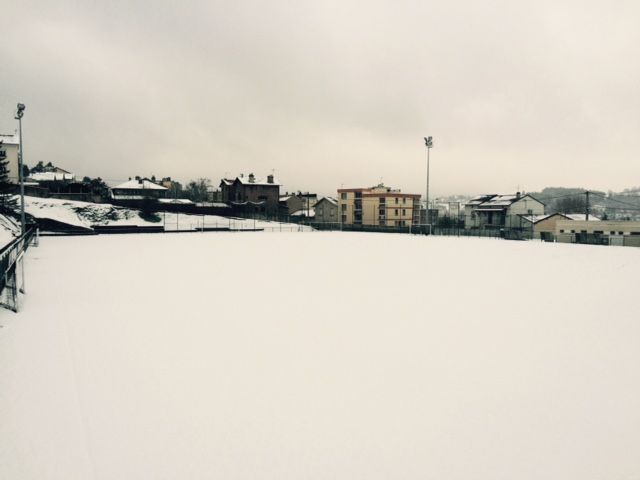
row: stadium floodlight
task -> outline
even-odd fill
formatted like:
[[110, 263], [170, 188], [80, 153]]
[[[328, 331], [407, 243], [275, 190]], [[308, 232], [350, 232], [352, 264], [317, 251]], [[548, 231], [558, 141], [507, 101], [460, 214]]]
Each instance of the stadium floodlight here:
[[19, 120], [20, 119], [23, 117], [24, 112], [25, 108], [26, 108], [24, 104], [20, 103], [18, 103], [17, 106], [16, 114], [15, 115], [15, 119]]
[[25, 219], [24, 196], [24, 182], [23, 167], [24, 163], [23, 154], [23, 144], [22, 125], [21, 121], [26, 107], [23, 103], [18, 103], [15, 118], [19, 123], [19, 150], [18, 161], [19, 159], [18, 172], [20, 185], [21, 207], [21, 232], [23, 236], [26, 231]]
[[425, 217], [426, 223], [430, 225], [431, 223], [429, 204], [429, 195], [430, 157], [429, 153], [431, 148], [433, 147], [433, 136], [427, 136], [429, 137], [424, 137], [425, 145], [427, 152], [427, 165], [426, 188], [426, 204], [425, 202], [426, 209], [426, 213]]

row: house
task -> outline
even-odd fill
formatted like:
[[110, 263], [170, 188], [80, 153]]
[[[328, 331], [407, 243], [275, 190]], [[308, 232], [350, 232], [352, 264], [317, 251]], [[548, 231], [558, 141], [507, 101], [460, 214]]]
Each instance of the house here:
[[133, 205], [138, 204], [147, 199], [159, 199], [166, 198], [168, 190], [167, 188], [149, 180], [148, 178], [135, 177], [135, 179], [131, 179], [110, 189], [110, 198], [116, 203]]
[[555, 225], [555, 237], [558, 242], [567, 243], [593, 243], [597, 244], [640, 247], [640, 221], [630, 221], [610, 220], [592, 221], [590, 215], [590, 220], [560, 220]]
[[275, 180], [273, 175], [268, 175], [266, 180], [259, 179], [252, 173], [247, 176], [241, 175], [232, 180], [224, 178], [221, 181], [220, 186], [222, 193], [222, 199], [225, 203], [229, 203], [238, 210], [249, 210], [263, 213], [278, 214], [279, 201], [280, 197], [279, 192], [280, 184]]
[[473, 198], [465, 204], [465, 229], [525, 229], [532, 224], [523, 219], [522, 215], [544, 215], [544, 204], [530, 195], [518, 193], [510, 195], [499, 195], [495, 194], [481, 195]]
[[314, 207], [318, 201], [318, 197], [317, 194], [308, 192], [304, 193], [299, 191], [297, 195], [298, 196], [302, 199], [303, 205], [302, 204], [302, 209], [306, 209]]
[[[546, 241], [554, 241], [555, 239], [556, 225], [558, 221], [577, 220], [586, 220], [586, 214], [574, 214], [552, 213], [554, 214], [538, 215], [522, 215], [523, 220], [526, 222], [523, 228], [528, 231], [533, 226], [534, 237]], [[600, 219], [592, 215], [589, 216], [589, 221], [600, 221]]]
[[315, 223], [339, 223], [338, 212], [338, 203], [337, 199], [330, 197], [322, 197], [315, 205], [314, 209], [315, 211]]
[[302, 198], [295, 194], [290, 194], [287, 192], [286, 194], [279, 197], [279, 213], [284, 216], [288, 216], [297, 211], [301, 210], [303, 207], [303, 202]]
[[7, 169], [10, 183], [19, 184], [19, 169], [18, 171], [19, 162], [18, 158], [19, 154], [19, 135], [17, 134], [0, 134], [0, 150], [5, 151], [5, 159], [8, 161], [7, 165]]
[[358, 225], [404, 227], [419, 224], [420, 200], [420, 195], [403, 193], [398, 189], [393, 189], [380, 184], [374, 187], [366, 188], [346, 188], [338, 189], [338, 207], [341, 223], [345, 225]]

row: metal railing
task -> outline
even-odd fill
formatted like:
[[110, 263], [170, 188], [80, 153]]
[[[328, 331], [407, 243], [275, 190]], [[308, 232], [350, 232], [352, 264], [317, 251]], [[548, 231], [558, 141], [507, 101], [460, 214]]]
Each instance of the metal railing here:
[[[17, 312], [18, 306], [18, 291], [24, 293], [24, 267], [22, 262], [24, 254], [28, 248], [33, 242], [37, 243], [38, 235], [37, 227], [30, 227], [25, 233], [11, 242], [0, 250], [0, 305]], [[17, 275], [17, 270], [18, 262], [22, 264], [22, 285], [18, 288]]]

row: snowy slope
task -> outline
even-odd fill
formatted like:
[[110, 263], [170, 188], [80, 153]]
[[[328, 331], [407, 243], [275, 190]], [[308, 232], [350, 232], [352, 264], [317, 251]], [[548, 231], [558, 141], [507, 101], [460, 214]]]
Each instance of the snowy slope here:
[[228, 227], [234, 229], [244, 229], [263, 228], [267, 230], [310, 230], [310, 227], [300, 227], [296, 224], [274, 222], [256, 221], [245, 219], [224, 217], [212, 215], [193, 215], [158, 212], [159, 222], [154, 222], [141, 218], [138, 210], [114, 206], [110, 204], [103, 204], [48, 198], [42, 198], [25, 196], [25, 208], [26, 212], [36, 218], [49, 219], [77, 227], [89, 229], [97, 225], [106, 226], [164, 226], [166, 230], [193, 230], [202, 229], [203, 223], [205, 228], [222, 227]]
[[640, 474], [640, 330], [636, 287], [640, 263], [638, 249], [401, 235], [314, 232], [278, 234], [227, 233], [46, 238], [27, 257], [27, 293], [21, 314], [0, 313], [0, 454], [0, 479], [258, 479], [265, 480], [332, 479], [557, 480], [634, 479]]
[[15, 237], [20, 236], [20, 225], [13, 218], [0, 214], [0, 249], [15, 239]]

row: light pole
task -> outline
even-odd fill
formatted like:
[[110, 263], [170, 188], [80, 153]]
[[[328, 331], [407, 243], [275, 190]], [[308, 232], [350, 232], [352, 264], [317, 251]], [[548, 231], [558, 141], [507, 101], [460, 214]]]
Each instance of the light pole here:
[[26, 230], [25, 219], [24, 196], [24, 186], [23, 163], [23, 144], [22, 125], [21, 121], [24, 114], [25, 105], [18, 102], [15, 117], [19, 123], [19, 168], [20, 193], [21, 199], [21, 232], [24, 236]]
[[431, 136], [427, 137], [424, 137], [425, 145], [427, 153], [427, 165], [426, 188], [426, 216], [425, 216], [427, 224], [430, 224], [429, 196], [429, 186], [430, 164], [430, 150], [433, 146], [433, 141]]

